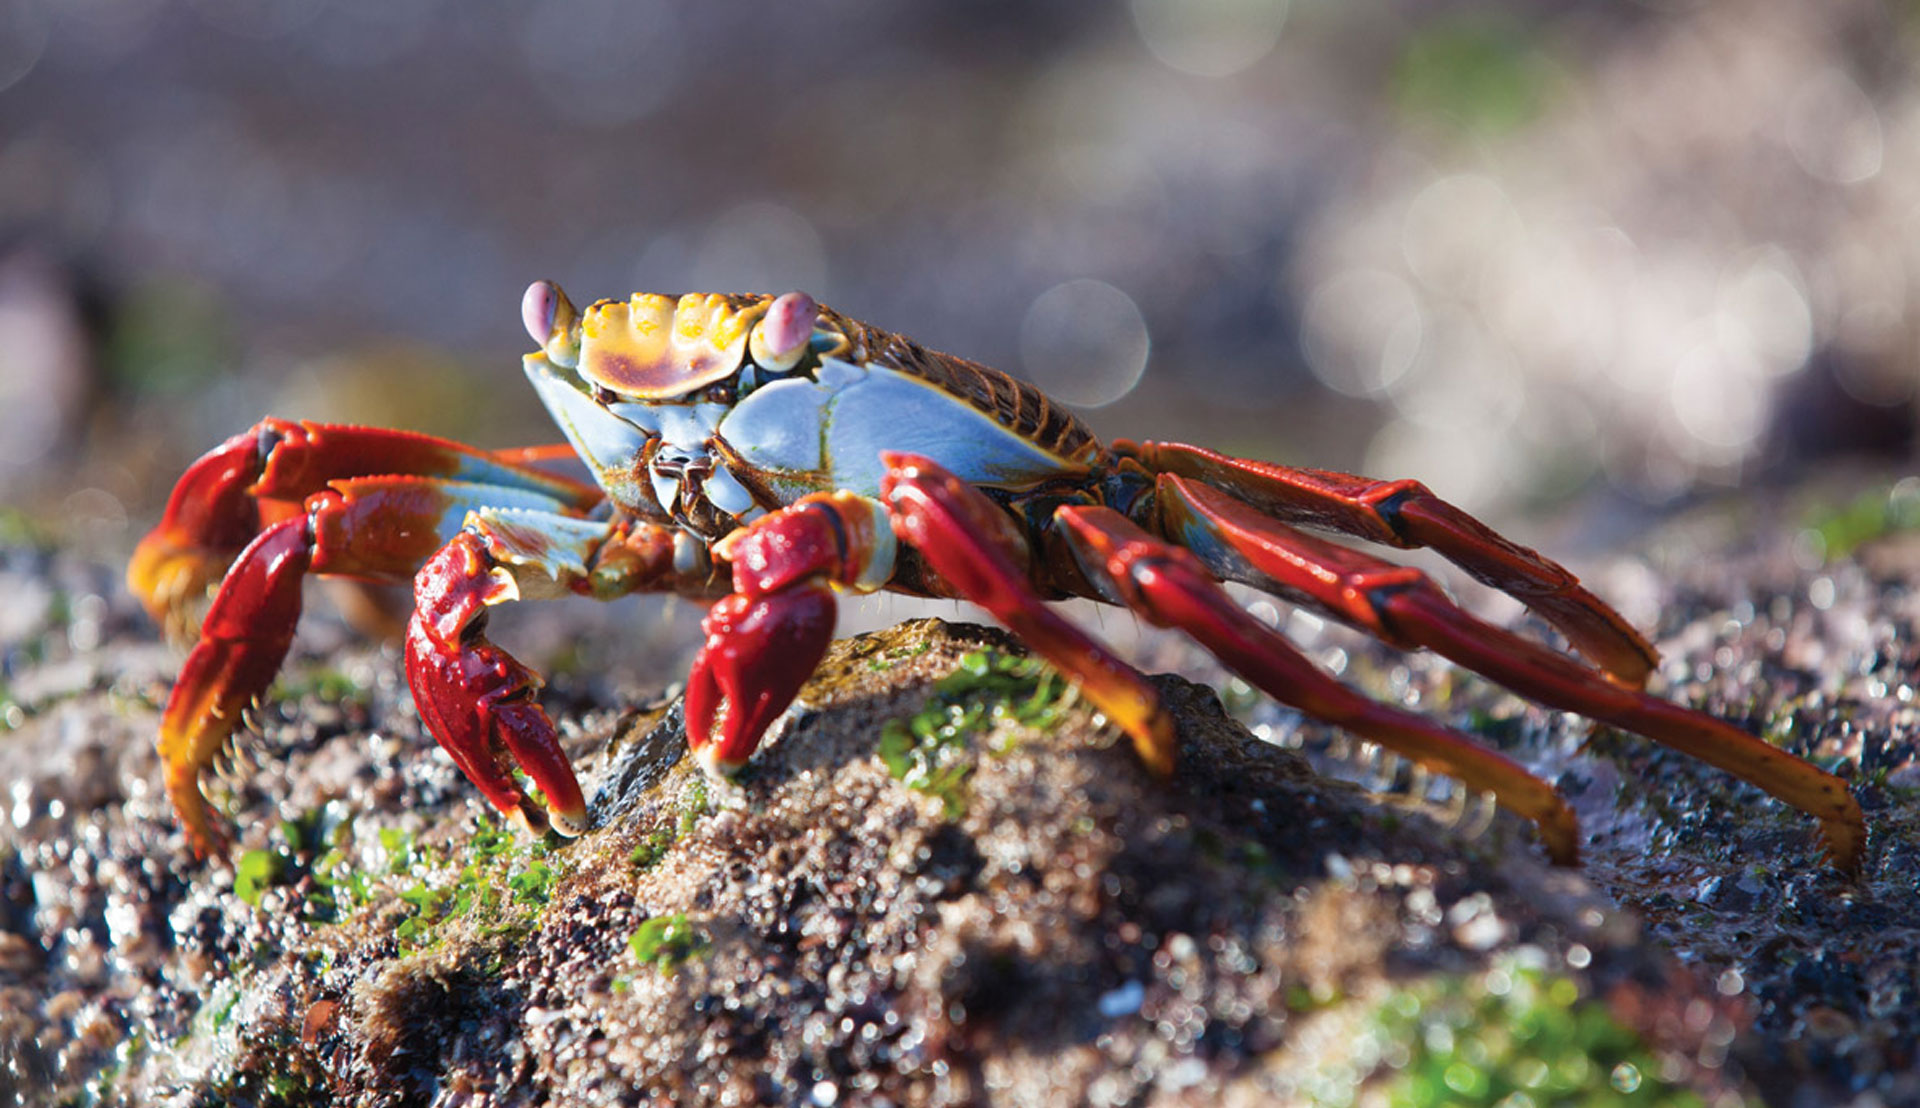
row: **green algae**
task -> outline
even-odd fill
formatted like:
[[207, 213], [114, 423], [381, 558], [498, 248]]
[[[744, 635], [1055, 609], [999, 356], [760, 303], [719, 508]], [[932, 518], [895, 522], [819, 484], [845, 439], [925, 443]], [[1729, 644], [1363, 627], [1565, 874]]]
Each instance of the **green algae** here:
[[[1069, 686], [1049, 665], [1036, 659], [1010, 656], [994, 651], [973, 651], [961, 656], [957, 670], [936, 682], [926, 704], [911, 717], [889, 721], [883, 728], [877, 754], [892, 776], [910, 788], [941, 800], [947, 819], [957, 818], [965, 811], [968, 780], [975, 768], [968, 741], [973, 736], [1002, 729], [1002, 725], [1041, 731], [1054, 726], [1066, 706]], [[1005, 752], [1004, 744], [992, 752]]]
[[707, 945], [704, 937], [683, 913], [649, 918], [629, 936], [629, 949], [637, 961], [670, 975], [684, 962], [703, 953]]
[[1884, 488], [1863, 493], [1839, 507], [1824, 505], [1806, 515], [1803, 522], [1807, 535], [1817, 540], [1820, 553], [1829, 562], [1847, 557], [1863, 545], [1892, 534], [1920, 529], [1920, 480], [1908, 476]]
[[1661, 1065], [1635, 1033], [1619, 1024], [1601, 1002], [1584, 997], [1575, 979], [1525, 967], [1508, 958], [1483, 974], [1432, 978], [1393, 993], [1375, 1012], [1373, 1033], [1382, 1058], [1393, 1068], [1381, 1087], [1384, 1102], [1396, 1108], [1422, 1108], [1439, 1105], [1498, 1108], [1637, 1105], [1694, 1108], [1703, 1104], [1698, 1094], [1664, 1080]]

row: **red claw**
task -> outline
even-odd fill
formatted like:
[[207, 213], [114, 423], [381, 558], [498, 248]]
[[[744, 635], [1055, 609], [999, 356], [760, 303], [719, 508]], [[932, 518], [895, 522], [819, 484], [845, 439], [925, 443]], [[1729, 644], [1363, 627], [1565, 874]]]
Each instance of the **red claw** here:
[[[750, 757], [768, 726], [793, 700], [824, 654], [834, 626], [836, 602], [830, 588], [817, 581], [806, 581], [767, 595], [732, 594], [714, 605], [703, 624], [708, 638], [690, 670], [685, 709], [689, 746], [709, 771], [730, 776]], [[713, 736], [713, 725], [724, 698], [728, 708], [717, 738]]]
[[[479, 633], [487, 603], [502, 586], [493, 576], [481, 540], [469, 533], [458, 537], [424, 565], [416, 580], [416, 611], [410, 622], [406, 649], [408, 682], [424, 723], [461, 769], [503, 814], [523, 821], [535, 832], [548, 828], [573, 838], [589, 827], [585, 801], [549, 717], [534, 700], [542, 683], [530, 670]], [[516, 764], [546, 796], [545, 809], [525, 794], [509, 771]]]
[[[714, 605], [703, 624], [708, 637], [690, 672], [684, 712], [690, 747], [712, 774], [731, 775], [750, 757], [768, 726], [791, 702], [824, 655], [836, 618], [835, 586], [867, 591], [886, 579], [892, 568], [892, 536], [880, 504], [847, 492], [810, 495], [727, 536], [714, 551], [732, 565], [735, 592]], [[717, 739], [712, 734], [723, 700], [728, 708]]]

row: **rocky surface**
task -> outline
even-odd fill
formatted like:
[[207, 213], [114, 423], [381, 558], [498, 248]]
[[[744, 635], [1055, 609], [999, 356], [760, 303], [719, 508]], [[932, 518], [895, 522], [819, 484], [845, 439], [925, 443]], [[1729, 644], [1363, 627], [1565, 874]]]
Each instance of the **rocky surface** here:
[[[603, 608], [554, 606], [511, 644], [561, 671], [547, 696], [594, 800], [596, 830], [578, 841], [535, 843], [499, 829], [414, 717], [394, 657], [316, 612], [242, 754], [216, 790], [241, 839], [230, 861], [196, 862], [165, 807], [150, 735], [178, 654], [158, 642], [109, 565], [61, 543], [16, 536], [0, 557], [0, 777], [0, 1104], [1069, 1103], [1504, 1103], [1920, 1104], [1920, 877], [1913, 693], [1920, 560], [1900, 532], [1902, 493], [1879, 490], [1862, 527], [1792, 509], [1722, 513], [1667, 532], [1594, 576], [1667, 650], [1666, 692], [1742, 722], [1851, 777], [1875, 827], [1865, 874], [1853, 881], [1820, 865], [1812, 822], [1683, 757], [1521, 702], [1423, 658], [1404, 659], [1337, 629], [1290, 625], [1317, 658], [1368, 690], [1475, 729], [1556, 779], [1583, 816], [1589, 863], [1577, 873], [1546, 866], [1525, 824], [1426, 781], [1234, 686], [1159, 679], [1181, 722], [1181, 770], [1166, 783], [1147, 776], [1109, 729], [1000, 633], [930, 621], [844, 641], [739, 783], [707, 784], [687, 758], [676, 712], [560, 648]], [[1148, 638], [1142, 656], [1217, 681], [1205, 662], [1171, 640]]]

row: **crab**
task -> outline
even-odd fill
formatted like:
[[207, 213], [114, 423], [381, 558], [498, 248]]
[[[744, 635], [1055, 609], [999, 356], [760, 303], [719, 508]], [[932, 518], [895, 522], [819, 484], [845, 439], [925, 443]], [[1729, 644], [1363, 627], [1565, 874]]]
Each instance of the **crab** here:
[[[1048, 601], [1083, 596], [1127, 607], [1151, 624], [1183, 630], [1255, 688], [1476, 790], [1531, 821], [1553, 862], [1575, 864], [1581, 841], [1575, 815], [1555, 788], [1509, 758], [1436, 721], [1370, 700], [1325, 673], [1221, 587], [1234, 581], [1324, 613], [1402, 649], [1429, 649], [1537, 702], [1638, 733], [1725, 770], [1818, 819], [1832, 863], [1856, 870], [1865, 836], [1862, 812], [1842, 780], [1719, 719], [1643, 691], [1658, 658], [1648, 640], [1561, 566], [1503, 537], [1418, 483], [1275, 465], [1172, 442], [1106, 442], [1034, 386], [841, 315], [805, 295], [638, 294], [577, 309], [556, 285], [542, 281], [526, 290], [522, 317], [537, 347], [523, 368], [567, 443], [497, 452], [403, 431], [267, 418], [194, 462], [129, 564], [128, 581], [156, 618], [194, 643], [163, 711], [158, 742], [168, 794], [197, 852], [217, 855], [229, 843], [200, 786], [250, 704], [267, 690], [291, 643], [308, 574], [414, 585], [404, 647], [406, 675], [423, 723], [489, 802], [528, 829], [577, 836], [590, 826], [582, 791], [537, 696], [542, 679], [486, 637], [488, 611], [507, 601], [668, 591], [712, 603], [684, 697], [688, 746], [711, 774], [737, 772], [819, 662], [832, 635], [838, 594], [880, 590], [968, 600], [983, 607], [1075, 683], [1159, 776], [1176, 771], [1175, 725], [1145, 677], [1050, 608]], [[1484, 621], [1455, 604], [1429, 575], [1333, 540], [1327, 533], [1397, 548], [1429, 548], [1531, 608], [1571, 644], [1566, 652]], [[554, 463], [576, 457], [593, 482], [559, 474]]]

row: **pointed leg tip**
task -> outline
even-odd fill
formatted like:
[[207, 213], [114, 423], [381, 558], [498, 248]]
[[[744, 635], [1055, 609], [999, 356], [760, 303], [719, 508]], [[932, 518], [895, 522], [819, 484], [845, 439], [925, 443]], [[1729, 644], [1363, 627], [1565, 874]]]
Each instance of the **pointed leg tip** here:
[[1535, 827], [1552, 864], [1559, 867], [1576, 868], [1581, 864], [1581, 836], [1577, 817], [1556, 792], [1552, 797], [1552, 808], [1535, 817]]
[[176, 793], [172, 798], [176, 816], [196, 859], [218, 861], [229, 857], [232, 847], [232, 837], [199, 791], [197, 784], [192, 787], [190, 800]]
[[1863, 872], [1864, 828], [1854, 823], [1833, 821], [1825, 824], [1822, 830], [1825, 846], [1826, 859], [1831, 866], [1850, 877], [1857, 877]]
[[163, 780], [165, 790], [176, 817], [196, 857], [203, 860], [225, 858], [231, 849], [231, 836], [202, 791], [201, 776], [203, 769], [211, 765], [230, 728], [214, 733], [205, 728], [189, 731], [169, 726], [163, 718], [159, 747], [164, 765]]
[[1171, 717], [1157, 703], [1149, 706], [1151, 715], [1138, 721], [1114, 720], [1129, 734], [1137, 755], [1148, 771], [1155, 777], [1162, 780], [1171, 779], [1178, 767], [1178, 737]]
[[232, 849], [232, 841], [229, 835], [216, 824], [209, 822], [200, 827], [186, 826], [187, 839], [196, 859], [203, 861], [220, 861], [229, 857]]
[[721, 756], [719, 744], [710, 743], [694, 748], [693, 753], [704, 774], [708, 779], [720, 782], [730, 781], [738, 775], [746, 765], [747, 758], [729, 758]]
[[591, 828], [591, 818], [583, 806], [577, 809], [561, 809], [551, 810], [547, 813], [550, 829], [561, 836], [570, 839], [577, 838]]

